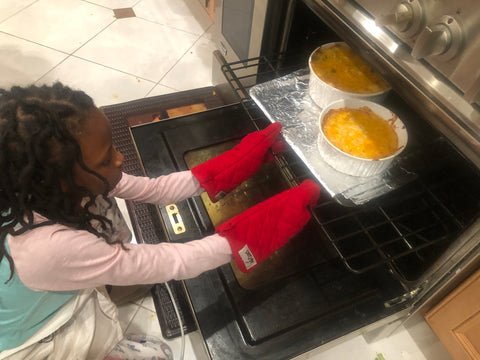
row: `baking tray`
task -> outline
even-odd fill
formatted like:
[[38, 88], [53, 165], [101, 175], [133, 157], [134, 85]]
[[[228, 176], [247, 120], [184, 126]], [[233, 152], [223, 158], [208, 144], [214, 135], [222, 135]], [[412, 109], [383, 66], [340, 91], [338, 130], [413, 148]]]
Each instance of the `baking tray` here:
[[280, 122], [283, 127], [282, 133], [286, 141], [305, 164], [328, 193], [340, 203], [349, 206], [362, 205], [374, 199], [400, 187], [416, 178], [416, 174], [403, 167], [402, 157], [397, 158], [385, 172], [374, 176], [364, 177], [353, 176], [337, 171], [325, 162], [319, 154], [317, 143], [319, 132], [318, 120], [322, 109], [314, 103], [308, 92], [310, 70], [306, 68], [291, 73], [282, 77], [252, 86], [249, 91], [250, 96], [271, 122]]

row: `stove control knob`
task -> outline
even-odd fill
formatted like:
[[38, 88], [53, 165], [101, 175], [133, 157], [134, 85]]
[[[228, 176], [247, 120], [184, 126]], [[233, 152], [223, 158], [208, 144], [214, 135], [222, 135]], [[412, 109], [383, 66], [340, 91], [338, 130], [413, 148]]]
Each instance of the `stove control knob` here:
[[406, 0], [408, 1], [403, 1], [394, 9], [392, 13], [382, 14], [375, 19], [376, 25], [381, 26], [392, 26], [401, 33], [404, 37], [411, 37], [417, 34], [420, 30], [424, 21], [424, 14], [423, 7], [420, 0]]
[[458, 54], [463, 42], [463, 33], [460, 25], [457, 20], [450, 16], [444, 16], [439, 19], [433, 25], [425, 27], [416, 40], [412, 50], [411, 54], [414, 59], [420, 59], [432, 56], [446, 60], [450, 59]]

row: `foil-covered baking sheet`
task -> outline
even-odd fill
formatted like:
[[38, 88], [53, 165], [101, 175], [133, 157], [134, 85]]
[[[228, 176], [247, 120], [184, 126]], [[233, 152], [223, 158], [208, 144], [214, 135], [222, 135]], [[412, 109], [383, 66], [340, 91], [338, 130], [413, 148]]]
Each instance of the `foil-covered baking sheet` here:
[[253, 86], [250, 90], [250, 96], [261, 109], [271, 122], [280, 122], [283, 127], [282, 133], [287, 142], [328, 192], [339, 202], [345, 205], [362, 205], [373, 199], [385, 194], [412, 180], [416, 176], [402, 167], [400, 158], [396, 160], [383, 174], [367, 177], [353, 176], [339, 172], [327, 164], [320, 155], [317, 146], [319, 131], [318, 121], [322, 109], [315, 104], [308, 93], [309, 79], [309, 69], [306, 68], [267, 82]]

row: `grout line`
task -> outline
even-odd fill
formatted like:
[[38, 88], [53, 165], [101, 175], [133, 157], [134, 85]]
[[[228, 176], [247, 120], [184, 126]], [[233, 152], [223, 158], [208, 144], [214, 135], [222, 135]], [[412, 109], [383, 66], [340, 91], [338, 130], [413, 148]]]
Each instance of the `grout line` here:
[[72, 57], [85, 61], [113, 70], [130, 76], [133, 76], [138, 79], [150, 82], [155, 84], [155, 80], [148, 79], [139, 75], [138, 75], [121, 70], [107, 65], [96, 62], [95, 61], [84, 58], [73, 54], [69, 56]]
[[[174, 29], [178, 31], [181, 31], [185, 33], [197, 36], [199, 36], [199, 34], [188, 31], [184, 29], [178, 28], [174, 26], [168, 25], [164, 23], [154, 20], [149, 19], [136, 15], [136, 18], [152, 23], [167, 27], [168, 28]], [[213, 24], [213, 21], [207, 28], [200, 36], [201, 36], [207, 32]], [[132, 9], [136, 10], [133, 8], [138, 5], [142, 0], [139, 1], [139, 2], [132, 6]]]
[[[93, 1], [85, 0], [79, 0], [93, 5], [94, 5], [102, 7], [109, 10], [113, 11], [114, 9], [111, 8], [94, 2]], [[142, 2], [142, 0], [138, 0], [138, 1], [134, 3], [134, 4], [129, 7], [132, 8], [141, 2]], [[115, 7], [116, 10], [119, 7]]]
[[28, 5], [19, 10], [6, 18], [4, 20], [0, 21], [0, 24], [6, 21], [16, 15], [28, 8], [32, 6], [34, 4], [40, 0], [36, 0], [34, 1]]
[[141, 80], [149, 82], [153, 84], [153, 86], [157, 86], [154, 80], [150, 80], [140, 76], [120, 70], [115, 68], [86, 59], [78, 56], [73, 55], [69, 55], [71, 56], [68, 56], [63, 60], [48, 71], [35, 81], [36, 82], [40, 81], [41, 79], [47, 75], [64, 62], [70, 58], [74, 58], [94, 64], [114, 71], [130, 76], [132, 76], [139, 80]]
[[157, 312], [153, 310], [149, 308], [148, 308], [145, 306], [139, 303], [134, 303], [134, 304], [143, 309], [150, 312], [156, 313]]
[[[94, 35], [77, 48], [71, 52], [69, 53], [63, 52], [65, 51], [59, 51], [68, 55], [64, 60], [63, 60], [48, 71], [36, 80], [35, 83], [41, 81], [42, 77], [43, 78], [55, 69], [69, 58], [73, 56], [83, 60], [89, 61], [88, 60], [75, 56], [74, 53], [85, 46], [87, 44], [106, 29], [112, 25], [118, 19], [114, 19], [113, 21], [108, 24]], [[47, 48], [51, 48], [49, 47], [41, 44], [35, 43], [41, 46], [43, 46]], [[104, 66], [108, 68], [107, 66], [101, 64], [97, 64], [103, 66]]]
[[[80, 0], [80, 1], [94, 5], [110, 10], [113, 12], [114, 9], [118, 9], [118, 7], [116, 7], [113, 9], [109, 7], [96, 3], [92, 1], [86, 0]], [[136, 2], [128, 8], [132, 8], [137, 5], [144, 0], [139, 0]]]
[[209, 31], [212, 27], [213, 29], [214, 24], [213, 23], [203, 32], [204, 33], [200, 36], [206, 38], [205, 36]]
[[136, 16], [138, 19], [152, 23], [158, 25], [171, 29], [175, 29], [173, 30], [184, 32], [184, 33], [196, 36], [201, 36], [201, 35], [182, 29], [169, 25], [156, 21], [144, 18], [145, 17]]
[[[160, 83], [173, 69], [210, 29], [213, 25], [212, 23], [201, 35], [166, 25], [140, 17], [137, 17], [141, 20], [156, 24], [167, 28], [171, 28], [198, 37], [192, 44], [175, 62], [165, 73], [159, 80], [153, 80], [109, 66], [75, 55], [79, 50], [89, 43], [96, 37], [113, 24], [120, 19], [113, 18], [115, 19], [108, 24], [76, 49], [70, 52], [59, 50], [49, 46], [2, 31], [0, 32], [16, 38], [66, 55], [66, 57], [42, 75], [32, 82], [34, 83], [38, 83], [49, 74], [71, 57], [72, 57], [98, 65], [136, 78], [142, 80], [147, 81], [153, 84], [152, 88], [146, 93], [145, 97], [147, 97], [158, 85], [176, 91], [180, 90]], [[104, 8], [104, 9], [113, 10], [107, 7], [92, 2], [87, 0], [81, 0], [82, 2], [87, 3]], [[9, 18], [38, 2], [37, 0], [10, 16]], [[138, 0], [132, 7], [132, 8], [142, 2], [142, 0]]]
[[170, 68], [160, 79], [157, 83], [157, 85], [161, 85], [160, 83], [173, 69], [195, 45], [200, 39], [201, 41], [202, 36], [200, 35], [186, 51], [182, 54]]
[[2, 31], [0, 31], [0, 33], [28, 42], [56, 52], [66, 55], [66, 57], [54, 66], [51, 68], [37, 79], [32, 81], [31, 83], [33, 84], [37, 82], [61, 64], [70, 57], [70, 54], [64, 51], [53, 48], [49, 46], [44, 45], [31, 40], [27, 39]]
[[69, 54], [72, 55], [74, 55], [74, 53], [81, 49], [96, 37], [113, 24], [117, 21], [119, 20], [115, 18], [113, 21], [108, 24], [94, 35], [77, 48]]
[[0, 33], [25, 41], [29, 42], [30, 43], [38, 45], [51, 50], [62, 53], [68, 56], [69, 55], [70, 55], [69, 53], [62, 50], [60, 50], [53, 48], [53, 47], [42, 44], [39, 43], [10, 33], [0, 30]]
[[[106, 29], [119, 19], [115, 19], [108, 24], [89, 39], [87, 41], [71, 52], [64, 52], [66, 51], [56, 49], [50, 46], [45, 45], [31, 40], [23, 38], [19, 36], [2, 31], [0, 33], [1, 33], [29, 42], [60, 53], [67, 55], [64, 59], [57, 64], [45, 73], [35, 80], [34, 79], [33, 84], [38, 82], [47, 75], [68, 59], [68, 58], [72, 56], [86, 61], [90, 61], [77, 56], [73, 55], [76, 52], [87, 44]], [[148, 80], [141, 77], [121, 71], [121, 70], [116, 69], [100, 64], [91, 61], [89, 62], [115, 70], [119, 71], [126, 74], [131, 75], [143, 80]], [[155, 82], [151, 80], [147, 81]]]
[[69, 58], [74, 58], [94, 64], [111, 70], [119, 72], [123, 74], [135, 77], [137, 79], [149, 82], [155, 85], [156, 87], [156, 83], [155, 80], [152, 80], [130, 73], [102, 64], [96, 62], [91, 60], [74, 55], [69, 55], [68, 57], [63, 60], [38, 79], [35, 81], [37, 82], [39, 81], [49, 73], [52, 71]]
[[139, 305], [135, 303], [129, 303], [128, 306], [136, 305], [136, 309], [135, 311], [129, 320], [125, 327], [125, 328], [123, 332], [124, 334], [128, 332], [127, 331], [134, 319], [138, 313], [140, 309]]
[[[165, 24], [164, 23], [142, 17], [135, 14], [135, 18], [155, 24], [159, 25], [179, 31], [181, 31], [188, 34], [198, 36], [198, 34], [189, 31]], [[87, 0], [80, 0], [82, 1], [90, 4], [99, 6], [112, 11], [114, 10], [110, 8]], [[134, 7], [141, 3], [144, 0], [138, 0], [137, 2], [130, 6], [130, 8], [131, 8], [135, 11]], [[206, 29], [208, 30], [213, 23]], [[205, 30], [202, 34], [202, 35], [206, 33], [206, 31]]]
[[174, 88], [172, 88], [172, 87], [157, 83], [155, 83], [153, 87], [152, 86], [152, 90], [151, 88], [144, 97], [144, 98], [149, 96], [152, 92], [157, 86], [160, 86], [173, 90], [173, 92], [178, 92], [181, 90]]
[[101, 7], [105, 9], [107, 9], [112, 11], [114, 10], [106, 6], [104, 6], [100, 4], [95, 3], [91, 1], [85, 0], [80, 0], [80, 1], [93, 5]]

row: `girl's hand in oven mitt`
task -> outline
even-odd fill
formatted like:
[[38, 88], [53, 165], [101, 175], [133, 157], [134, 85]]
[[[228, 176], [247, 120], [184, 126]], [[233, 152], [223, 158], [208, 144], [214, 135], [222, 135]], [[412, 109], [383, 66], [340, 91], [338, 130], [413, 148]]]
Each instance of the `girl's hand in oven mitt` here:
[[217, 227], [216, 232], [228, 240], [236, 262], [240, 270], [244, 272], [250, 271], [258, 264], [284, 245], [305, 226], [311, 216], [308, 206], [314, 206], [318, 200], [320, 193], [320, 186], [311, 180], [306, 180], [298, 186], [274, 196], [236, 216]]
[[208, 195], [212, 202], [216, 202], [255, 173], [263, 163], [269, 148], [277, 139], [282, 127], [280, 123], [274, 123], [263, 130], [251, 133], [244, 137], [240, 143], [230, 150], [191, 169], [192, 172]]

